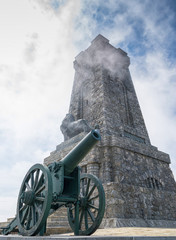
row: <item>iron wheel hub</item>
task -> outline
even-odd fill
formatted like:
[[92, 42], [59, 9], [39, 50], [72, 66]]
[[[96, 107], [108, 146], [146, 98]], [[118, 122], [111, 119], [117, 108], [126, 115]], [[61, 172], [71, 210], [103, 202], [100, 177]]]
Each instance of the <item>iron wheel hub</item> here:
[[83, 198], [82, 196], [80, 200], [81, 204], [81, 207], [85, 209], [87, 207], [88, 199], [85, 195]]
[[35, 197], [34, 191], [33, 190], [29, 190], [27, 191], [22, 193], [21, 197], [22, 203], [26, 204], [27, 205], [32, 205], [34, 201]]

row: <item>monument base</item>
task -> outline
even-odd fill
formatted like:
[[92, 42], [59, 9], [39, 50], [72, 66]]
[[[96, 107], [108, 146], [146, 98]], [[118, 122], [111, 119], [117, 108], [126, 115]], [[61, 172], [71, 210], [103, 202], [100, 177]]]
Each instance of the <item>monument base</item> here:
[[[95, 147], [81, 163], [82, 171], [93, 174], [101, 178], [104, 188], [106, 196], [106, 208], [103, 222], [101, 225], [102, 228], [131, 227], [152, 227], [175, 228], [176, 224], [175, 218], [176, 210], [175, 202], [176, 198], [176, 192], [174, 188], [174, 183], [167, 178], [167, 184], [163, 184], [161, 176], [167, 173], [168, 177], [170, 173], [168, 165], [169, 160], [167, 154], [160, 152], [153, 146], [140, 145], [136, 142], [130, 145], [128, 139], [124, 139], [113, 136], [104, 137], [100, 146], [98, 143]], [[43, 161], [47, 165], [52, 162], [61, 160], [85, 135], [85, 133], [81, 133], [73, 138], [64, 142], [57, 146], [55, 151], [51, 152], [50, 156]], [[111, 167], [102, 161], [99, 162], [95, 160], [104, 158], [110, 158], [112, 162]], [[50, 227], [54, 226], [55, 219], [51, 216]], [[149, 161], [151, 166], [150, 169], [145, 171], [146, 166]], [[58, 214], [57, 226], [59, 227], [59, 219], [61, 215]], [[130, 147], [135, 148], [135, 154], [131, 151]], [[111, 157], [106, 153], [111, 150]], [[113, 174], [112, 170], [113, 168], [117, 169]], [[125, 151], [126, 158], [122, 157]], [[139, 177], [136, 179], [136, 173], [137, 172]], [[162, 167], [162, 171], [156, 170]], [[97, 156], [97, 154], [104, 154], [101, 156]], [[130, 165], [132, 161], [134, 165]], [[112, 171], [108, 171], [110, 167]], [[114, 181], [110, 181], [112, 177]], [[159, 178], [157, 176], [159, 171]], [[121, 164], [118, 167], [117, 164]]]
[[131, 219], [109, 218], [105, 218], [102, 222], [101, 226], [99, 227], [106, 228], [112, 228], [129, 227], [139, 227], [160, 228], [176, 228], [176, 221], [157, 220], [153, 220], [147, 219], [146, 220], [142, 219]]
[[[109, 183], [103, 184], [106, 196], [106, 208], [105, 212], [104, 219], [101, 225], [102, 228], [132, 227], [143, 227], [166, 228], [176, 228], [176, 222], [174, 217], [175, 209], [174, 204], [176, 197], [176, 193], [168, 191], [162, 191], [155, 189], [151, 189], [143, 187], [140, 187], [128, 184], [111, 182]], [[170, 201], [163, 201], [163, 199], [170, 199]]]

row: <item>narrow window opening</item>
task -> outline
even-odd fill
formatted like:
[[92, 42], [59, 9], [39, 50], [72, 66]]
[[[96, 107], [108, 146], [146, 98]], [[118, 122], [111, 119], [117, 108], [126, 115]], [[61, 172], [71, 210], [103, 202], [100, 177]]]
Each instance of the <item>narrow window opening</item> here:
[[150, 177], [146, 179], [146, 186], [149, 188], [154, 189], [158, 189], [158, 190], [162, 189], [162, 185], [157, 179]]

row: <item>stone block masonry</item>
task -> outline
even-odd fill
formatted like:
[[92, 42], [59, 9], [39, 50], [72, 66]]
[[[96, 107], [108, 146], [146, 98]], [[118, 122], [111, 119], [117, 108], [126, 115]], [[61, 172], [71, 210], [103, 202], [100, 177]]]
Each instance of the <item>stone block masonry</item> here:
[[[160, 151], [156, 147], [151, 144], [132, 81], [129, 70], [130, 60], [126, 53], [122, 49], [113, 47], [106, 38], [99, 34], [87, 49], [79, 54], [74, 60], [75, 75], [68, 116], [73, 116], [74, 122], [78, 124], [84, 120], [88, 126], [93, 128], [98, 125], [101, 133], [102, 139], [86, 157], [81, 163], [82, 172], [92, 173], [100, 178], [103, 183], [106, 194], [106, 210], [103, 222], [101, 227], [139, 226], [144, 227], [148, 226], [153, 227], [176, 227], [176, 184], [170, 166], [170, 158], [168, 154]], [[67, 132], [67, 140], [57, 146], [55, 151], [51, 152], [50, 156], [44, 160], [45, 165], [55, 161], [61, 160], [86, 134], [84, 130], [75, 136], [69, 135], [70, 127], [74, 125], [67, 118], [63, 120], [64, 132]]]

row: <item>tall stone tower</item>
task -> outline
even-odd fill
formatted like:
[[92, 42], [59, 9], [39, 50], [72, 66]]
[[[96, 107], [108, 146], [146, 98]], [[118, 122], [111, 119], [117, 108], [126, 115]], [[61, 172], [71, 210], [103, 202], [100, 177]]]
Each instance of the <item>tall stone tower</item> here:
[[102, 137], [102, 141], [91, 151], [81, 164], [83, 172], [93, 173], [99, 177], [103, 183], [106, 194], [106, 211], [103, 226], [106, 227], [131, 226], [176, 227], [176, 184], [171, 170], [169, 166], [170, 162], [169, 155], [160, 151], [155, 147], [151, 145], [130, 74], [129, 70], [130, 60], [126, 52], [118, 48], [113, 47], [105, 37], [98, 35], [91, 43], [90, 47], [77, 56], [74, 61], [75, 75], [69, 111], [62, 124], [61, 129], [66, 140], [55, 148], [57, 149], [44, 161], [47, 164], [53, 161], [58, 161], [84, 136], [86, 131], [91, 127], [99, 126]]

